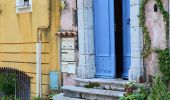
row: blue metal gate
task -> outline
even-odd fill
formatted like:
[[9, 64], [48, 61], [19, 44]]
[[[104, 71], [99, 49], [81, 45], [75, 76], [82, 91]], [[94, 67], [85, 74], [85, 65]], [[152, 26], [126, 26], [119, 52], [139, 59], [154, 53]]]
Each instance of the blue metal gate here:
[[128, 72], [130, 68], [131, 62], [131, 45], [130, 30], [130, 0], [122, 0], [123, 14], [123, 71], [122, 78], [128, 78]]
[[104, 78], [114, 78], [116, 77], [115, 56], [115, 45], [114, 28], [114, 0], [94, 0], [94, 23], [95, 41], [95, 54], [96, 68], [96, 72], [95, 76], [97, 77]]

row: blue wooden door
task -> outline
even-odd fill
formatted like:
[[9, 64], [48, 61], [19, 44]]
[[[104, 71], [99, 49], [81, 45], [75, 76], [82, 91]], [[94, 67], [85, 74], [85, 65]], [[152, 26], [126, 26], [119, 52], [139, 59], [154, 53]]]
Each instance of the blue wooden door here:
[[115, 69], [116, 71], [115, 62], [115, 41], [114, 34], [114, 0], [94, 0], [93, 4], [94, 10], [94, 23], [95, 41], [95, 54], [96, 68], [96, 72], [95, 76], [97, 77], [104, 78], [115, 78], [116, 74]]
[[131, 60], [131, 46], [130, 31], [130, 0], [122, 0], [122, 5], [123, 9], [122, 13], [123, 11], [123, 71], [122, 78], [128, 78], [128, 72], [130, 68]]

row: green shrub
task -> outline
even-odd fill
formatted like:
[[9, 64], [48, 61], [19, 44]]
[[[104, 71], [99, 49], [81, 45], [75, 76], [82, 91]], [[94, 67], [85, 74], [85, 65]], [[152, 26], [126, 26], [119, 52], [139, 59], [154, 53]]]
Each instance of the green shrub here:
[[44, 100], [40, 97], [36, 97], [34, 98], [32, 99], [34, 100]]
[[146, 100], [147, 98], [147, 96], [149, 92], [149, 85], [145, 83], [146, 84], [142, 83], [144, 84], [134, 83], [130, 83], [126, 85], [125, 89], [126, 93], [125, 92], [124, 96], [120, 97], [119, 100]]
[[8, 73], [9, 74], [5, 73], [7, 74], [4, 73], [2, 74], [0, 74], [0, 92], [6, 96], [10, 96], [10, 97], [15, 95], [16, 80], [16, 75], [11, 73], [10, 74]]
[[166, 83], [167, 85], [170, 79], [170, 69], [169, 71], [170, 67], [170, 51], [169, 53], [170, 49], [167, 48], [163, 50], [156, 50], [157, 54], [158, 52], [158, 57], [159, 69], [161, 73], [162, 73]]
[[153, 78], [153, 83], [151, 85], [144, 83], [146, 84], [132, 83], [127, 84], [126, 89], [126, 94], [125, 92], [124, 96], [120, 97], [119, 100], [170, 100], [170, 91], [169, 91], [165, 82], [163, 78], [161, 77], [163, 76], [158, 75]]
[[153, 84], [152, 85], [150, 94], [148, 98], [148, 100], [170, 100], [170, 92], [167, 87], [162, 78], [162, 77], [157, 75], [153, 80]]
[[0, 100], [22, 100], [18, 98], [16, 98], [13, 96], [7, 96], [9, 97], [5, 96], [0, 98], [2, 99]]

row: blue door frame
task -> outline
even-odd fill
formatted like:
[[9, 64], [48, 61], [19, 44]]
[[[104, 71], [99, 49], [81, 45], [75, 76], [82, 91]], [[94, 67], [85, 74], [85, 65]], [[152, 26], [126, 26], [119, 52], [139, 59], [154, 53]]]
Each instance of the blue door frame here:
[[95, 41], [95, 54], [96, 68], [96, 72], [95, 77], [104, 78], [114, 78], [116, 77], [115, 56], [115, 45], [114, 28], [114, 0], [94, 0], [93, 4], [94, 8], [94, 23]]
[[[96, 68], [96, 72], [95, 77], [102, 78], [116, 78], [116, 65], [115, 46], [115, 39], [114, 20], [114, 0], [93, 0], [94, 20], [94, 24], [95, 42], [95, 56]], [[122, 0], [123, 14], [123, 20], [122, 18], [123, 26], [123, 67], [123, 71], [122, 78], [127, 78], [128, 76], [128, 71], [130, 67], [130, 58], [131, 53], [130, 46], [130, 18], [129, 20], [130, 12], [130, 0]]]
[[122, 78], [128, 78], [128, 72], [130, 68], [131, 62], [131, 40], [130, 35], [131, 37], [130, 32], [130, 0], [122, 0], [122, 4], [123, 10], [122, 8], [123, 12], [122, 10], [123, 20], [122, 18], [123, 26], [123, 71]]

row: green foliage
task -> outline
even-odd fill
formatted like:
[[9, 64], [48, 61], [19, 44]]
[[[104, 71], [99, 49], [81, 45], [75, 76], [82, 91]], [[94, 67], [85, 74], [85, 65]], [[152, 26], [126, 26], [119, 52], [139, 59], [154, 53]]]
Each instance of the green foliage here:
[[163, 5], [162, 0], [156, 0], [157, 3], [160, 11], [163, 16], [165, 22], [166, 32], [166, 42], [167, 40], [166, 44], [168, 48], [168, 46], [169, 32], [169, 15], [168, 11], [166, 11]]
[[146, 18], [145, 17], [145, 6], [148, 1], [149, 0], [141, 0], [141, 2], [139, 10], [139, 17], [138, 15], [140, 27], [142, 27], [142, 31], [144, 35], [144, 49], [142, 55], [143, 53], [143, 57], [147, 57], [151, 52], [152, 51], [151, 48], [151, 41], [148, 29], [147, 28], [145, 25]]
[[7, 96], [9, 97], [5, 96], [0, 99], [2, 100], [21, 100], [21, 99], [13, 97], [14, 96]]
[[139, 93], [135, 93], [133, 94], [126, 96], [128, 97], [123, 96], [118, 100], [147, 100], [143, 98], [145, 97], [141, 94]]
[[124, 95], [125, 96], [120, 97], [119, 100], [146, 100], [147, 98], [147, 96], [149, 92], [149, 85], [147, 84], [131, 83], [130, 83], [128, 84], [127, 84], [125, 88], [126, 92]]
[[31, 99], [32, 100], [53, 100], [52, 97], [33, 97], [35, 98]]
[[[146, 20], [145, 15], [145, 5], [147, 4], [148, 0], [141, 0], [141, 2], [139, 10], [139, 14], [138, 18], [139, 16], [139, 23], [141, 28], [142, 26], [142, 31], [144, 35], [144, 47], [143, 54], [142, 52], [143, 57], [147, 57], [153, 50], [151, 48], [151, 40], [149, 32], [145, 24]], [[166, 44], [168, 48], [169, 33], [169, 15], [168, 11], [166, 11], [163, 5], [162, 0], [156, 0], [158, 6], [160, 11], [163, 16], [165, 22], [166, 32], [166, 39], [167, 43]]]
[[85, 88], [93, 88], [101, 86], [99, 83], [89, 83], [88, 85], [84, 85]]
[[56, 94], [52, 94], [47, 97], [51, 100], [53, 96], [57, 95], [57, 92]]
[[133, 83], [127, 84], [126, 89], [126, 94], [125, 92], [124, 96], [120, 97], [119, 100], [170, 100], [170, 92], [167, 87], [166, 83], [164, 81], [163, 77], [159, 75], [159, 77], [157, 74], [157, 76], [153, 78], [153, 82], [151, 86], [149, 85], [151, 84], [148, 84], [144, 83], [146, 84]]
[[36, 97], [34, 98], [32, 99], [34, 100], [44, 100], [40, 97]]
[[169, 15], [168, 11], [166, 11], [163, 5], [162, 0], [156, 0], [157, 3], [161, 13], [162, 14], [164, 19], [166, 19], [163, 21], [167, 21], [165, 20], [169, 19]]
[[2, 73], [1, 75], [0, 73], [0, 92], [4, 94], [6, 96], [14, 96], [15, 95], [15, 91], [16, 79], [16, 75], [14, 74], [6, 74]]
[[170, 92], [167, 87], [163, 80], [162, 81], [162, 77], [158, 76], [156, 76], [153, 81], [153, 82], [150, 95], [148, 96], [148, 100], [170, 100]]
[[165, 80], [166, 77], [167, 83], [170, 79], [170, 69], [169, 71], [170, 67], [170, 51], [169, 53], [170, 49], [167, 48], [163, 50], [156, 50], [157, 54], [158, 52], [158, 57], [159, 69], [163, 75]]

